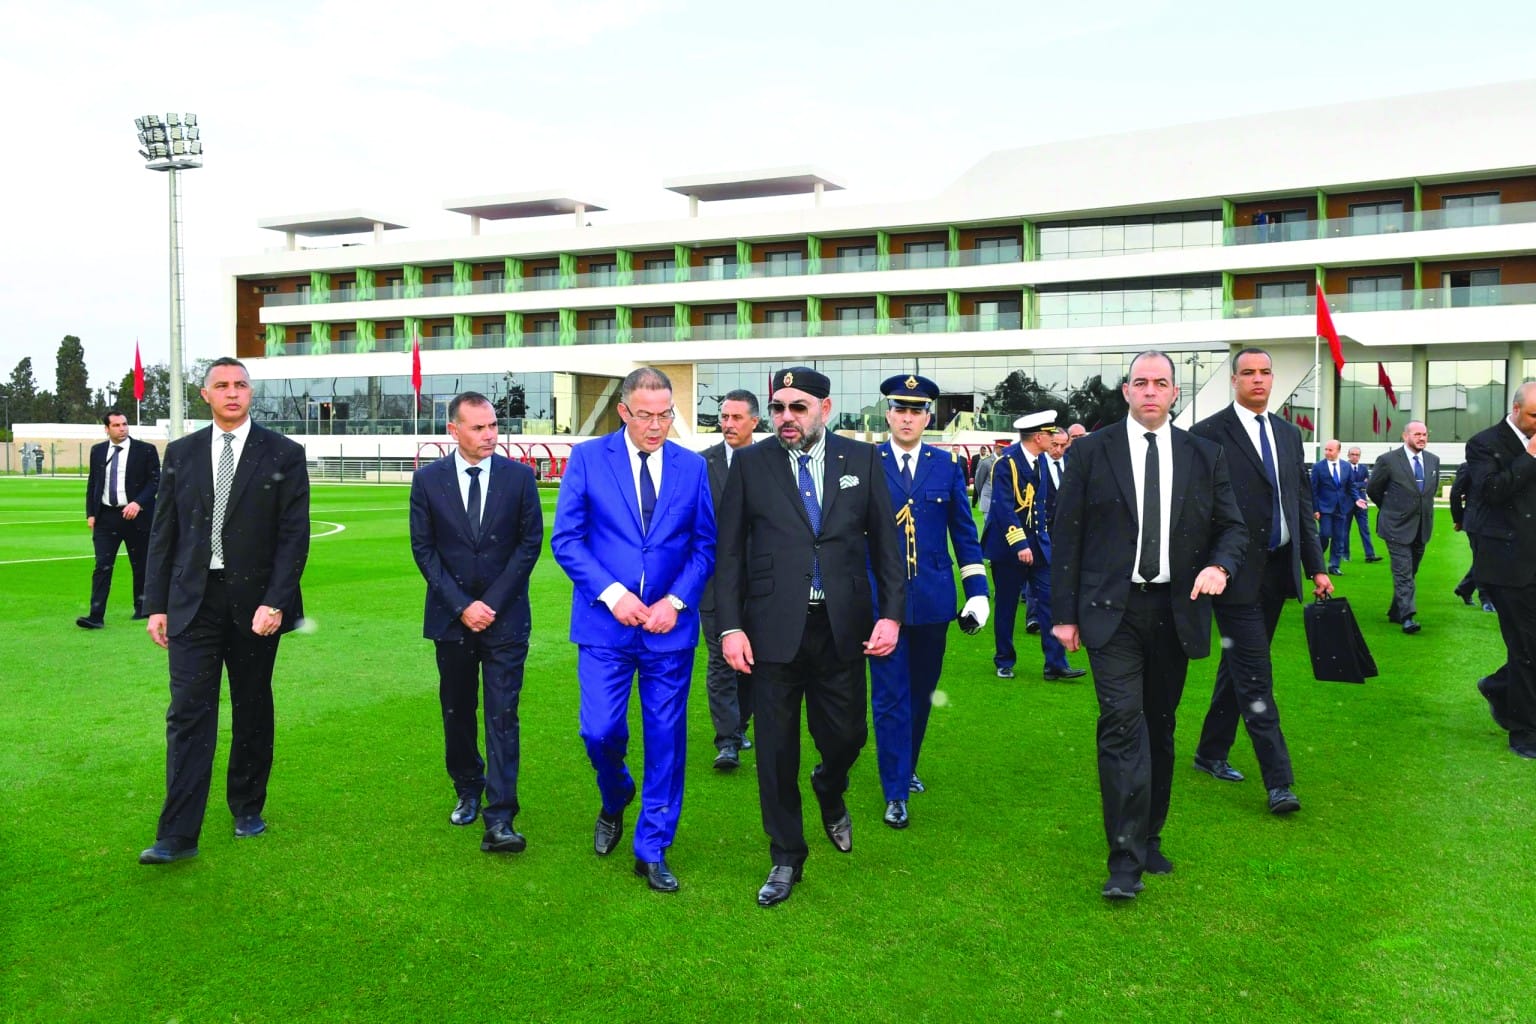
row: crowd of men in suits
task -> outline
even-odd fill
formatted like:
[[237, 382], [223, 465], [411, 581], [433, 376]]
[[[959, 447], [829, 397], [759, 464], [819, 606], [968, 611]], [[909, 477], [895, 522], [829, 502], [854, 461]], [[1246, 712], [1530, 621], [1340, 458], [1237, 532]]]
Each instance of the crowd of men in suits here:
[[[700, 456], [667, 438], [677, 413], [666, 374], [644, 366], [620, 384], [620, 430], [574, 448], [559, 491], [550, 550], [573, 584], [568, 637], [577, 648], [580, 732], [597, 786], [594, 853], [615, 851], [635, 800], [634, 873], [659, 893], [680, 888], [666, 858], [683, 809], [687, 698], [701, 631], [710, 655], [706, 674], [717, 771], [734, 771], [753, 748], [771, 868], [756, 898], [764, 908], [789, 899], [808, 859], [800, 786], [802, 708], [818, 758], [809, 780], [825, 836], [837, 852], [852, 852], [852, 819], [844, 795], [873, 718], [886, 826], [907, 828], [910, 795], [926, 789], [916, 770], [953, 620], [974, 634], [992, 620], [996, 675], [1014, 676], [1014, 627], [1021, 598], [1039, 628], [1046, 681], [1085, 676], [1066, 656], [1086, 648], [1098, 704], [1097, 755], [1111, 901], [1136, 898], [1145, 877], [1174, 871], [1162, 842], [1172, 792], [1175, 719], [1190, 659], [1208, 656], [1213, 617], [1225, 642], [1193, 765], [1219, 781], [1244, 781], [1227, 759], [1241, 720], [1255, 748], [1271, 813], [1300, 809], [1274, 694], [1270, 646], [1286, 601], [1331, 595], [1356, 517], [1370, 498], [1393, 568], [1392, 621], [1419, 632], [1414, 578], [1430, 535], [1439, 467], [1420, 422], [1367, 473], [1333, 441], [1309, 468], [1298, 428], [1269, 411], [1274, 371], [1267, 351], [1245, 348], [1232, 358], [1233, 403], [1185, 431], [1172, 426], [1176, 367], [1161, 351], [1137, 355], [1122, 386], [1129, 417], [1090, 433], [1058, 429], [1049, 410], [1018, 418], [1019, 439], [977, 467], [983, 531], [967, 506], [967, 470], [956, 454], [922, 442], [940, 389], [916, 373], [883, 382], [889, 438], [877, 446], [830, 433], [832, 381], [809, 366], [783, 368], [771, 377], [768, 438], [752, 440], [761, 417], [756, 395], [734, 390], [721, 401], [722, 443]], [[122, 415], [107, 416], [108, 441], [93, 448], [86, 507], [98, 553], [86, 628], [101, 627], [116, 549], [126, 542], [135, 573], [134, 612], [170, 659], [166, 798], [147, 865], [195, 857], [209, 792], [222, 673], [229, 674], [234, 723], [227, 796], [238, 839], [260, 835], [272, 753], [272, 672], [279, 641], [304, 615], [299, 583], [309, 550], [308, 483], [301, 447], [249, 420], [250, 380], [239, 360], [219, 359], [203, 383], [214, 424], [169, 445], [162, 468], [151, 446], [129, 440]], [[416, 471], [410, 495], [411, 551], [426, 584], [423, 635], [435, 643], [447, 774], [455, 790], [452, 825], [484, 821], [483, 852], [518, 853], [519, 702], [532, 625], [528, 586], [545, 534], [533, 471], [496, 453], [497, 413], [485, 395], [464, 392], [448, 408], [453, 453]], [[1536, 758], [1536, 383], [1518, 388], [1508, 418], [1471, 439], [1455, 492], [1475, 562], [1457, 595], [1477, 587], [1499, 618], [1509, 657], [1477, 685], [1517, 755]], [[640, 698], [645, 763], [638, 782], [629, 765], [628, 707], [632, 691]], [[990, 560], [997, 604], [990, 605], [984, 560]], [[485, 757], [477, 744], [483, 691]]]

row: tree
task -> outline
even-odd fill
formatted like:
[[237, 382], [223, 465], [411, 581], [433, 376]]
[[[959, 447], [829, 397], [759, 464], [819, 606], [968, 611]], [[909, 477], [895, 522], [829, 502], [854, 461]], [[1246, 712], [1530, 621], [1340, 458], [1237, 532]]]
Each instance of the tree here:
[[1127, 416], [1129, 408], [1119, 388], [1104, 384], [1101, 375], [1094, 375], [1084, 381], [1081, 387], [1073, 390], [1068, 399], [1070, 422], [1080, 422], [1092, 431], [1104, 425]]
[[92, 410], [92, 396], [88, 381], [83, 345], [77, 336], [67, 335], [61, 341], [56, 356], [55, 417], [59, 422], [74, 423], [90, 423]]
[[1021, 370], [1015, 370], [997, 384], [985, 402], [983, 411], [991, 414], [1017, 417], [1027, 412], [1036, 412], [1050, 409], [1057, 412], [1058, 420], [1067, 412], [1068, 403]]
[[[151, 424], [170, 416], [169, 405], [170, 386], [168, 365], [163, 363], [144, 366], [145, 392], [138, 418], [140, 422]], [[184, 402], [184, 416], [193, 420], [205, 420], [211, 418], [211, 409], [201, 397], [201, 387], [212, 359], [200, 359], [184, 372], [185, 397]], [[127, 415], [131, 423], [135, 421], [133, 392], [134, 376], [131, 368], [118, 383], [116, 407]]]
[[13, 370], [7, 392], [9, 400], [9, 417], [12, 424], [19, 422], [36, 422], [37, 388], [30, 357], [24, 357]]

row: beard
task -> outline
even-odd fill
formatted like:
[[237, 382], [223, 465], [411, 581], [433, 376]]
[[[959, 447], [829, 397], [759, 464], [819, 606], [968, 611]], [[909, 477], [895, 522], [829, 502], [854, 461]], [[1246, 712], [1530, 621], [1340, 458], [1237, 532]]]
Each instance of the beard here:
[[776, 433], [779, 442], [789, 452], [806, 452], [822, 439], [824, 432], [824, 424], [817, 424], [805, 429], [797, 440], [793, 441], [786, 440], [781, 433]]

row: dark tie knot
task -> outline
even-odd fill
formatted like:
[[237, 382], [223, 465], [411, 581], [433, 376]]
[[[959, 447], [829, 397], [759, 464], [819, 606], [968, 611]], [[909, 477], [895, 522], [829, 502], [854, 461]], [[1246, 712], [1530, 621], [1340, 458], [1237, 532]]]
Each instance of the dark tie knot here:
[[1153, 432], [1147, 432], [1143, 435], [1149, 445], [1155, 446], [1157, 435]]
[[650, 452], [641, 450], [637, 452], [639, 458], [642, 463], [646, 463]]
[[478, 476], [481, 471], [481, 467], [474, 466], [472, 467], [467, 467], [466, 472], [472, 479]]

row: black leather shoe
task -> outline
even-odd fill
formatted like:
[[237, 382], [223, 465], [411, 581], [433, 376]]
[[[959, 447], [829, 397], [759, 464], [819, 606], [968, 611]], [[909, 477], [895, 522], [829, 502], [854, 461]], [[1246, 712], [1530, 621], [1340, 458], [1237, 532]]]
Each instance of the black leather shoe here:
[[611, 853], [616, 847], [623, 834], [623, 811], [611, 816], [601, 811], [597, 817], [594, 830], [594, 851], [600, 856], [605, 856]]
[[823, 819], [824, 830], [832, 844], [839, 852], [846, 853], [851, 852], [851, 818], [845, 807], [840, 816], [833, 819]]
[[922, 780], [914, 773], [913, 773], [909, 782], [908, 793], [922, 793], [926, 792], [926, 787]]
[[104, 628], [104, 623], [99, 620], [95, 620], [85, 616], [80, 616], [75, 620], [75, 624], [81, 628], [95, 630]]
[[996, 669], [996, 677], [1003, 679], [1010, 679], [1015, 678], [1015, 673], [1011, 667], [1001, 667]]
[[650, 890], [660, 892], [676, 892], [679, 888], [679, 883], [676, 877], [671, 872], [664, 859], [650, 863], [636, 859], [634, 867], [635, 876], [644, 877]]
[[1488, 676], [1478, 679], [1476, 686], [1480, 694], [1488, 704], [1491, 716], [1497, 726], [1507, 732], [1510, 726], [1499, 707], [1496, 695], [1492, 690], [1492, 681]]
[[1026, 633], [1032, 635], [1038, 635], [1041, 630], [1040, 623], [1034, 619], [1029, 619], [1026, 623]]
[[132, 621], [148, 620], [149, 616], [147, 613], [140, 612], [132, 615]]
[[474, 822], [478, 818], [480, 807], [480, 801], [477, 796], [467, 795], [461, 795], [450, 815], [450, 822], [457, 826], [466, 826]]
[[1512, 742], [1509, 749], [1518, 756], [1529, 759], [1536, 759], [1536, 743], [1525, 743], [1517, 744]]
[[1473, 587], [1465, 587], [1458, 585], [1453, 591], [1456, 596], [1462, 600], [1464, 604], [1469, 606], [1473, 604]]
[[1078, 679], [1084, 677], [1087, 673], [1085, 669], [1070, 668], [1063, 670], [1044, 669], [1043, 678], [1047, 681], [1060, 681]]
[[740, 767], [740, 756], [736, 747], [727, 745], [718, 751], [712, 766], [717, 770], [727, 772], [734, 771]]
[[196, 857], [199, 851], [196, 846], [182, 847], [158, 841], [153, 846], [142, 851], [139, 857], [139, 863], [143, 865], [162, 865]]
[[527, 845], [525, 836], [515, 831], [510, 822], [499, 822], [487, 827], [480, 847], [483, 852], [496, 853], [519, 853], [524, 851]]
[[1299, 800], [1289, 788], [1284, 786], [1268, 789], [1268, 806], [1272, 814], [1287, 814], [1299, 811], [1300, 807]]
[[1384, 559], [1380, 556], [1368, 556], [1365, 560], [1366, 563], [1375, 563], [1380, 562]]
[[906, 800], [888, 801], [883, 819], [884, 823], [895, 829], [904, 829], [908, 827], [909, 821]]
[[1135, 900], [1136, 894], [1144, 890], [1144, 884], [1132, 874], [1113, 873], [1109, 876], [1101, 891], [1101, 895], [1107, 900]]
[[783, 902], [791, 896], [793, 886], [801, 880], [803, 875], [803, 867], [794, 867], [779, 865], [772, 868], [764, 884], [759, 890], [757, 898], [758, 905], [762, 907], [770, 907]]
[[1236, 782], [1244, 781], [1244, 775], [1231, 766], [1229, 762], [1223, 759], [1219, 760], [1209, 760], [1195, 755], [1192, 765], [1197, 769], [1221, 781]]
[[1402, 619], [1402, 632], [1409, 635], [1415, 634], [1420, 631], [1421, 627], [1417, 621], [1410, 616]]
[[1174, 864], [1158, 849], [1149, 849], [1146, 856], [1144, 870], [1146, 874], [1163, 876], [1174, 872]]
[[235, 838], [248, 838], [258, 836], [265, 832], [267, 828], [267, 824], [259, 814], [240, 816], [235, 822], [234, 833]]

